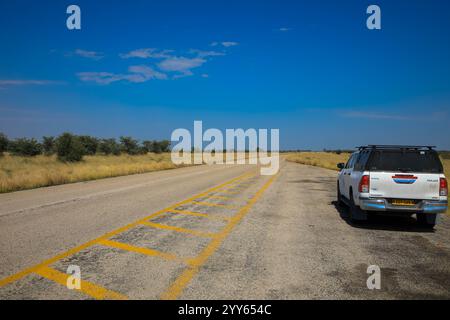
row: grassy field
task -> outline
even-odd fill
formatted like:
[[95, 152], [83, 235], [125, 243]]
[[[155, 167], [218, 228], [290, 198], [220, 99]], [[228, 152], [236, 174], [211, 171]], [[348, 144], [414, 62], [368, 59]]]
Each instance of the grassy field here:
[[[291, 153], [286, 156], [286, 160], [303, 164], [321, 167], [329, 169], [338, 171], [337, 164], [341, 162], [345, 163], [348, 159], [350, 155], [349, 153], [343, 153], [339, 154], [322, 152], [301, 152], [299, 153]], [[450, 180], [450, 159], [445, 158], [441, 158], [442, 162], [444, 166], [445, 174], [448, 180]], [[447, 214], [450, 214], [450, 208], [447, 212]]]
[[296, 153], [290, 153], [286, 156], [286, 160], [303, 164], [321, 167], [338, 171], [337, 164], [341, 162], [346, 163], [349, 157], [350, 157], [350, 153], [341, 153], [341, 154], [322, 152], [300, 152]]
[[57, 160], [55, 156], [46, 156], [42, 155], [33, 157], [24, 157], [5, 155], [0, 158], [0, 193], [75, 182], [91, 180], [102, 178], [134, 174], [175, 168], [180, 166], [175, 165], [171, 162], [170, 153], [161, 154], [106, 156], [97, 155], [93, 156], [85, 156], [83, 161], [76, 163], [63, 163]]
[[[0, 156], [0, 193], [16, 191], [48, 186], [120, 176], [170, 169], [187, 166], [188, 165], [175, 165], [171, 160], [171, 153], [166, 153], [158, 154], [150, 153], [145, 155], [130, 155], [124, 154], [117, 156], [112, 155], [108, 156], [101, 155], [85, 156], [81, 162], [70, 163], [66, 163], [58, 161], [55, 156], [48, 156], [40, 155], [32, 157], [14, 156], [7, 154]], [[242, 156], [247, 159], [256, 155], [246, 153]], [[225, 155], [221, 153], [216, 156], [222, 156], [225, 160]], [[234, 158], [236, 158], [238, 154], [234, 152]], [[195, 156], [191, 153], [191, 157]]]

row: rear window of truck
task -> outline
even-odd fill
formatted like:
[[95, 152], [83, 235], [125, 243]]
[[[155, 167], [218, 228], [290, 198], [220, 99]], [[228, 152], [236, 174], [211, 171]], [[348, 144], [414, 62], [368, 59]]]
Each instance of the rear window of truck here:
[[372, 153], [366, 166], [366, 169], [370, 171], [384, 171], [405, 172], [428, 173], [443, 173], [443, 167], [438, 155], [435, 151], [431, 150], [422, 151], [416, 150], [374, 150]]

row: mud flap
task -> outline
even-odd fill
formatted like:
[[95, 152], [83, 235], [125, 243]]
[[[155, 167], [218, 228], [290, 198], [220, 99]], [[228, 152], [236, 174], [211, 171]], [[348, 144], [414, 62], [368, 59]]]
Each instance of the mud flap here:
[[425, 214], [426, 222], [428, 224], [438, 224], [440, 216], [439, 214]]

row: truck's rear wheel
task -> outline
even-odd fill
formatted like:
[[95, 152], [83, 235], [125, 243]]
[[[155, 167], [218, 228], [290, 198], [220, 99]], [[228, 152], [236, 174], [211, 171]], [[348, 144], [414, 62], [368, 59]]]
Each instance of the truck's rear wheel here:
[[437, 214], [432, 214], [418, 213], [417, 216], [417, 221], [420, 226], [427, 228], [432, 229], [435, 227], [437, 218]]
[[350, 197], [349, 214], [349, 218], [351, 222], [355, 223], [363, 221], [366, 221], [368, 218], [367, 213], [355, 204], [352, 191], [350, 191]]

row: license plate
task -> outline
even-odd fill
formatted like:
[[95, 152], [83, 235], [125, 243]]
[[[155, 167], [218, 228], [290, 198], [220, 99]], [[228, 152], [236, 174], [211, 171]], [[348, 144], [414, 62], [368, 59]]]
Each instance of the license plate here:
[[415, 204], [416, 204], [414, 200], [395, 199], [393, 199], [392, 202], [393, 205], [400, 206], [415, 206]]

